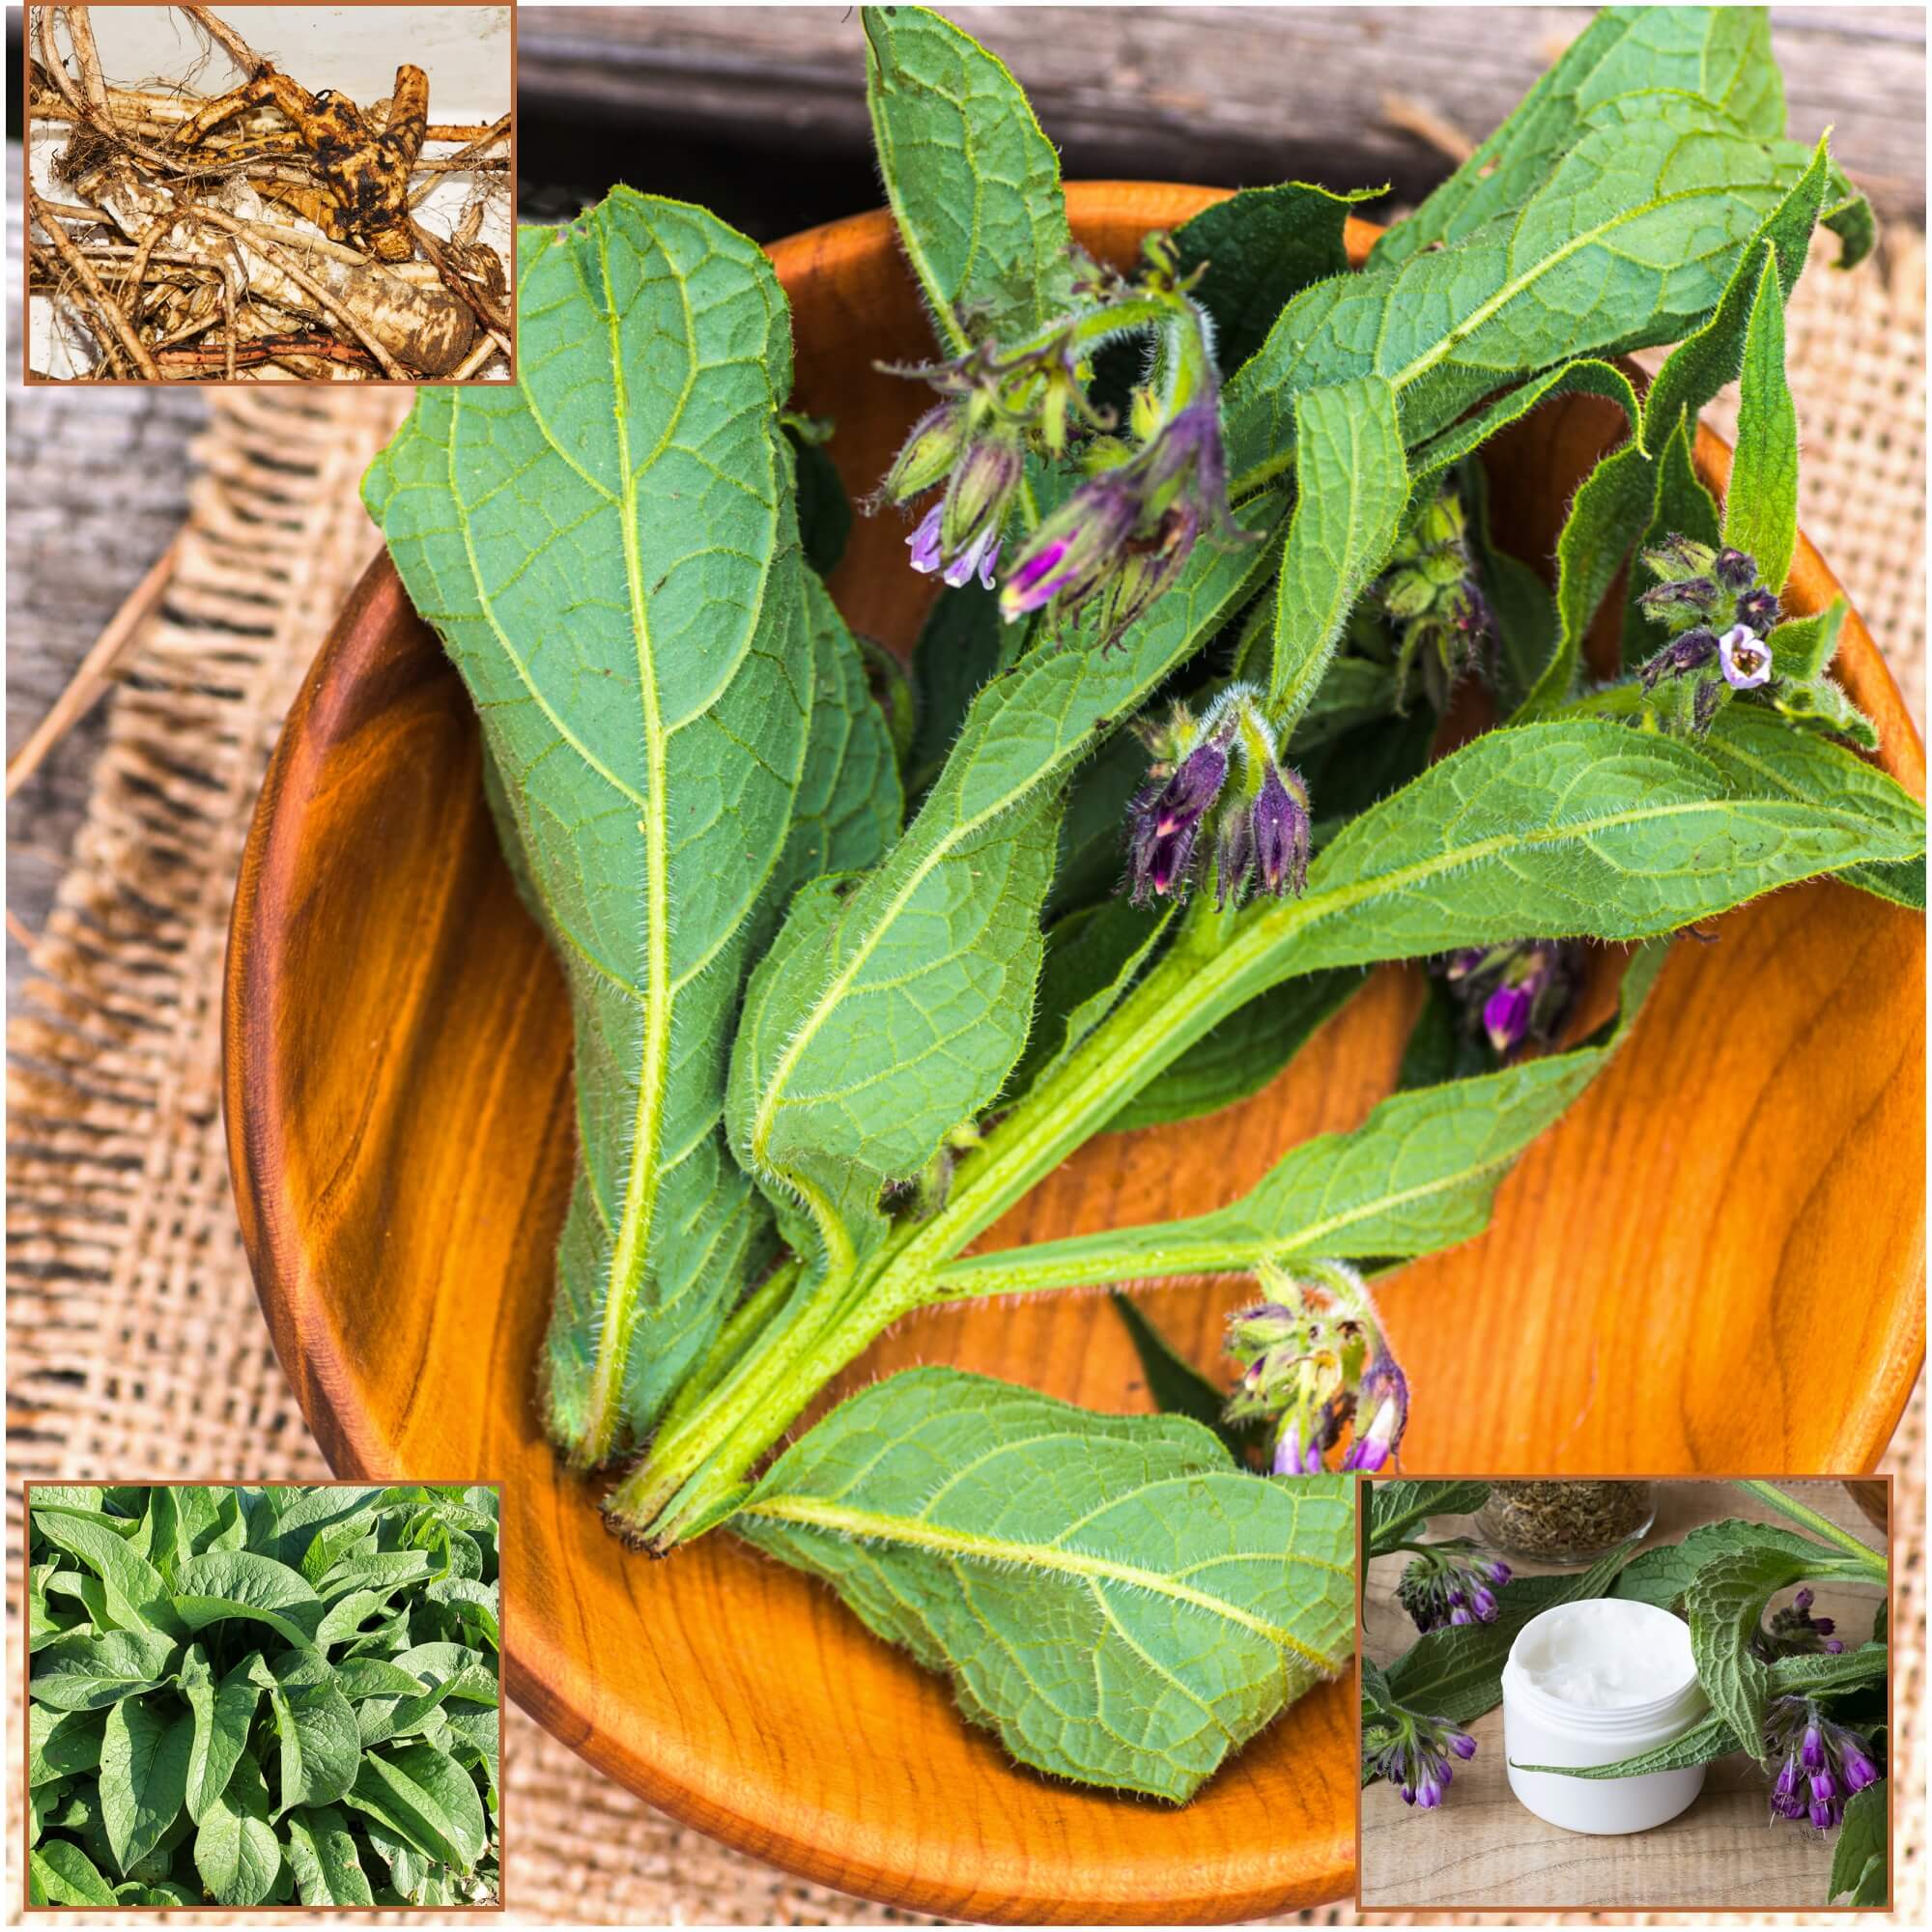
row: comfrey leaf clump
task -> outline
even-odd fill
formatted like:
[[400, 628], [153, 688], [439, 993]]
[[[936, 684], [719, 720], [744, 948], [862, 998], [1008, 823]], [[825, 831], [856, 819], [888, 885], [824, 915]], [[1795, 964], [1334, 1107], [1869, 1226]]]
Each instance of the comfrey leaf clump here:
[[1260, 1419], [1273, 1430], [1271, 1467], [1276, 1476], [1320, 1474], [1352, 1422], [1355, 1429], [1338, 1466], [1345, 1470], [1379, 1471], [1397, 1457], [1407, 1419], [1408, 1384], [1388, 1345], [1365, 1280], [1353, 1269], [1337, 1262], [1305, 1264], [1296, 1277], [1265, 1261], [1255, 1271], [1267, 1300], [1231, 1316], [1226, 1348], [1240, 1373], [1225, 1412], [1230, 1422]]
[[1236, 683], [1221, 693], [1199, 719], [1177, 703], [1165, 724], [1135, 726], [1154, 756], [1147, 782], [1132, 802], [1127, 818], [1128, 867], [1123, 886], [1137, 906], [1158, 897], [1185, 898], [1195, 876], [1197, 857], [1208, 849], [1201, 834], [1214, 813], [1212, 855], [1217, 905], [1239, 903], [1251, 889], [1273, 898], [1301, 893], [1305, 884], [1311, 834], [1307, 792], [1298, 774], [1281, 759], [1277, 736], [1266, 721], [1259, 690]]
[[[1097, 611], [1098, 641], [1109, 649], [1180, 575], [1203, 533], [1231, 548], [1253, 540], [1234, 520], [1229, 501], [1211, 323], [1188, 293], [1200, 275], [1180, 275], [1170, 237], [1155, 233], [1145, 240], [1141, 274], [1130, 280], [1083, 262], [1067, 312], [1018, 340], [980, 339], [955, 359], [897, 371], [925, 381], [947, 397], [918, 421], [873, 500], [901, 505], [945, 485], [909, 538], [913, 566], [959, 587], [977, 576], [991, 588], [1008, 524], [1021, 494], [1027, 452], [1057, 461], [1074, 452], [1081, 479], [1062, 504], [1030, 531], [1005, 575], [999, 609], [1008, 623], [1041, 610], [1068, 621]], [[1133, 391], [1127, 435], [1087, 394], [1096, 350], [1133, 333], [1151, 337], [1151, 379]]]
[[[1499, 139], [1510, 164], [1429, 198], [1363, 256], [1355, 197], [1305, 183], [1235, 196], [1154, 237], [1129, 275], [1080, 254], [1056, 155], [1010, 71], [970, 35], [915, 6], [861, 10], [871, 128], [903, 265], [937, 339], [895, 345], [924, 396], [880, 491], [934, 595], [887, 720], [827, 582], [843, 527], [837, 464], [788, 438], [795, 375], [787, 303], [827, 298], [724, 221], [685, 203], [623, 190], [519, 245], [520, 382], [457, 393], [429, 386], [364, 486], [407, 588], [477, 700], [495, 821], [564, 972], [576, 1039], [576, 1167], [537, 1379], [545, 1431], [578, 1472], [611, 1472], [603, 1508], [625, 1539], [660, 1553], [727, 1525], [972, 1687], [962, 1701], [1014, 1754], [1053, 1775], [1180, 1800], [1309, 1684], [1344, 1666], [1351, 1633], [1350, 1469], [1382, 1469], [1401, 1452], [1410, 1389], [1362, 1279], [1477, 1234], [1507, 1166], [1561, 1116], [1629, 1034], [1669, 935], [1823, 874], [1890, 901], [1911, 896], [1923, 811], [1836, 742], [1825, 616], [1744, 622], [1774, 662], [1770, 684], [1735, 639], [1658, 697], [1708, 676], [1774, 716], [1722, 716], [1667, 745], [1627, 724], [1643, 689], [1582, 691], [1578, 639], [1664, 498], [1578, 488], [1572, 522], [1612, 514], [1613, 527], [1565, 530], [1562, 606], [1492, 543], [1482, 444], [1561, 386], [1618, 401], [1641, 432], [1604, 460], [1649, 466], [1753, 343], [1748, 389], [1780, 367], [1779, 269], [1833, 224], [1860, 251], [1869, 216], [1823, 150], [1784, 141], [1780, 95], [1757, 89], [1747, 126], [1725, 76], [1770, 69], [1769, 27], [1756, 13], [1635, 8], [1604, 14]], [[982, 1237], [1086, 1145], [1231, 1107], [1290, 1065], [1377, 967], [1450, 954], [1492, 1061], [1465, 1053], [1349, 1132], [1269, 1151], [1273, 1162], [1237, 1204], [1197, 1156], [1197, 1211], [1008, 1250]], [[924, 1307], [1180, 1277], [1250, 1305], [1233, 1332], [1234, 1408], [1261, 1422], [1283, 1477], [1237, 1465], [1214, 1390], [1104, 1424], [1041, 1393], [938, 1367], [878, 1381], [797, 1431], [873, 1342]], [[1234, 1500], [1172, 1539], [1106, 1511], [1118, 1573], [1141, 1578], [1130, 1644], [1091, 1578], [1053, 1561], [1001, 1566], [997, 1642], [1056, 1657], [1043, 1675], [980, 1670], [989, 1533], [1087, 1559], [1117, 1484]], [[1781, 585], [1796, 518], [1775, 410], [1741, 436], [1725, 539]], [[1527, 1060], [1557, 1028], [1564, 946], [1635, 940], [1618, 1029], [1564, 1063]], [[1480, 670], [1496, 724], [1437, 759], [1414, 699]], [[1040, 1685], [1107, 1662], [1107, 1724], [1042, 1709]], [[1695, 338], [1642, 400], [1605, 356]], [[1065, 1484], [1029, 1488], [1022, 1524], [1010, 1477], [1044, 1431]], [[1816, 675], [1815, 719], [1776, 728], [1800, 679]], [[905, 1592], [882, 1610], [867, 1577], [889, 1559]]]

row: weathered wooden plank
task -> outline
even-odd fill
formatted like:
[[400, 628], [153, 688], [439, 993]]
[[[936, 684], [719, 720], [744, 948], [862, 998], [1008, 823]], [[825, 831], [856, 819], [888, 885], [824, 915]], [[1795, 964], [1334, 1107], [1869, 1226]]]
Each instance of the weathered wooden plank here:
[[[1474, 138], [1486, 133], [1581, 25], [1585, 12], [1568, 8], [1032, 8], [959, 6], [950, 14], [1003, 54], [1028, 88], [1072, 176], [1132, 175], [1238, 184], [1314, 175], [1336, 185], [1390, 180], [1400, 196], [1415, 197], [1445, 171], [1442, 155], [1388, 116], [1387, 97], [1404, 95]], [[730, 133], [809, 171], [814, 152], [861, 147], [867, 138], [861, 33], [850, 10], [834, 7], [673, 7], [531, 9], [521, 22], [520, 95], [526, 111], [569, 103], [635, 117], [653, 145], [674, 131]], [[1774, 9], [1776, 44], [1787, 82], [1793, 135], [1810, 140], [1831, 124], [1840, 158], [1887, 214], [1922, 218], [1925, 203], [1925, 19], [1917, 8]]]

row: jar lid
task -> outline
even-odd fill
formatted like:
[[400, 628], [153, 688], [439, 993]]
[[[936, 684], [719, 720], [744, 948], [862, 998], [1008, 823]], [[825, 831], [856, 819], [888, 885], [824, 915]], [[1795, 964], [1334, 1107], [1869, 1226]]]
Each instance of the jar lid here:
[[1585, 1730], [1617, 1731], [1644, 1726], [1704, 1702], [1686, 1625], [1668, 1610], [1632, 1599], [1593, 1598], [1555, 1605], [1530, 1619], [1515, 1636], [1504, 1671], [1511, 1689], [1548, 1718]]

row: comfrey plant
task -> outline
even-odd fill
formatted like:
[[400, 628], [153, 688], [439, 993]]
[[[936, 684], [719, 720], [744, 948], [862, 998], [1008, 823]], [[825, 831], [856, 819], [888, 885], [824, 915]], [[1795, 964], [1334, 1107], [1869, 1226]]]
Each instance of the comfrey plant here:
[[[966, 1707], [1031, 1765], [1177, 1798], [1350, 1649], [1348, 1465], [1375, 1468], [1397, 1451], [1409, 1398], [1395, 1348], [1358, 1277], [1479, 1233], [1500, 1175], [1603, 1066], [1620, 1031], [1533, 1058], [1555, 1014], [1515, 964], [1479, 1070], [1453, 1064], [1388, 1099], [1358, 1130], [1295, 1147], [1239, 1202], [1194, 1217], [989, 1254], [968, 1252], [1003, 1213], [1094, 1134], [1220, 1108], [1275, 1075], [1376, 963], [1556, 942], [1657, 940], [1778, 886], [1831, 872], [1903, 896], [1924, 835], [1914, 802], [1811, 719], [1757, 704], [1723, 708], [1701, 736], [1649, 729], [1640, 680], [1579, 697], [1578, 639], [1626, 558], [1659, 522], [1690, 534], [1687, 425], [1742, 364], [1750, 397], [1781, 396], [1780, 304], [1820, 221], [1862, 254], [1871, 220], [1826, 155], [1789, 145], [1763, 17], [1728, 9], [1605, 14], [1481, 153], [1349, 273], [1346, 196], [1296, 184], [1237, 194], [1111, 269], [1075, 251], [1053, 151], [1002, 64], [936, 14], [900, 6], [863, 14], [879, 168], [937, 343], [900, 365], [913, 428], [873, 497], [938, 595], [908, 675], [863, 654], [823, 587], [826, 462], [793, 419], [786, 300], [762, 252], [704, 211], [622, 190], [567, 226], [522, 237], [518, 385], [426, 391], [364, 486], [405, 582], [475, 694], [502, 845], [570, 982], [580, 1152], [539, 1383], [546, 1429], [574, 1468], [623, 1468], [605, 1507], [621, 1533], [659, 1552], [721, 1525], [827, 1579], [872, 1628], [954, 1673]], [[888, 1327], [923, 1307], [1174, 1275], [1264, 1279], [1269, 1337], [1256, 1336], [1273, 1478], [1186, 1418], [1097, 1416], [979, 1378], [928, 1368], [865, 1390], [767, 1461], [821, 1389]], [[1632, 434], [1577, 497], [1555, 595], [1491, 543], [1478, 448], [1544, 397], [1580, 387], [1616, 402]], [[1755, 400], [1724, 515], [1770, 582], [1791, 553], [1792, 484]], [[1479, 674], [1508, 722], [1431, 766], [1432, 698]], [[1132, 1711], [1070, 1711], [1045, 1689], [1098, 1670]], [[1614, 353], [1681, 343], [1641, 401]], [[1835, 632], [1770, 644], [1822, 673]], [[1623, 981], [1632, 1015], [1662, 951], [1651, 947]]]
[[[1702, 1525], [1678, 1544], [1618, 1548], [1582, 1574], [1494, 1578], [1484, 1618], [1425, 1622], [1438, 1601], [1430, 1578], [1406, 1570], [1397, 1594], [1424, 1634], [1401, 1658], [1363, 1665], [1362, 1781], [1386, 1778], [1415, 1806], [1434, 1809], [1451, 1783], [1449, 1755], [1473, 1756], [1477, 1747], [1463, 1729], [1501, 1702], [1501, 1671], [1516, 1637], [1530, 1618], [1557, 1604], [1610, 1594], [1648, 1603], [1684, 1615], [1709, 1714], [1676, 1742], [1632, 1758], [1592, 1769], [1533, 1765], [1520, 1768], [1597, 1778], [1689, 1767], [1742, 1750], [1754, 1758], [1770, 1779], [1770, 1816], [1822, 1832], [1839, 1831], [1827, 1902], [1849, 1893], [1854, 1904], [1884, 1904], [1889, 1888], [1884, 1748], [1889, 1661], [1886, 1605], [1880, 1597], [1871, 1640], [1853, 1646], [1837, 1635], [1833, 1618], [1813, 1616], [1813, 1580], [1886, 1591], [1888, 1557], [1770, 1483], [1747, 1481], [1737, 1486], [1798, 1524], [1804, 1533], [1738, 1518]], [[1487, 1483], [1394, 1482], [1370, 1487], [1369, 1558], [1419, 1550], [1466, 1575], [1473, 1568], [1462, 1540], [1418, 1541], [1431, 1517], [1473, 1514], [1489, 1498]], [[1771, 1603], [1796, 1583], [1803, 1586], [1776, 1611]]]

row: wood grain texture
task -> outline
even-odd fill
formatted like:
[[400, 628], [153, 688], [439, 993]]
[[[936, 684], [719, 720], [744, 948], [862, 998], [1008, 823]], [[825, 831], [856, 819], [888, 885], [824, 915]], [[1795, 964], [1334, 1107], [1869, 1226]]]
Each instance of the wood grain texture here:
[[[1398, 94], [1476, 143], [1506, 116], [1589, 17], [1586, 9], [1552, 7], [1147, 6], [1105, 10], [968, 5], [944, 11], [1009, 63], [1075, 175], [1174, 173], [1238, 185], [1298, 178], [1363, 186], [1387, 182], [1412, 202], [1446, 173], [1445, 156], [1389, 111]], [[528, 112], [596, 112], [692, 139], [716, 138], [794, 155], [868, 149], [862, 35], [848, 9], [825, 6], [542, 8], [524, 18], [520, 40], [520, 94]], [[1792, 135], [1808, 143], [1833, 125], [1834, 153], [1886, 216], [1922, 220], [1925, 204], [1925, 18], [1918, 9], [1774, 7], [1773, 46], [1785, 77]]]
[[[469, 1473], [504, 1484], [505, 1643], [512, 1693], [558, 1735], [649, 1800], [741, 1848], [844, 1889], [958, 1918], [1052, 1922], [1238, 1919], [1338, 1896], [1351, 1883], [1354, 1794], [1350, 1696], [1340, 1685], [1307, 1697], [1178, 1811], [1050, 1782], [1009, 1765], [990, 1737], [959, 1722], [945, 1686], [867, 1635], [829, 1594], [717, 1535], [658, 1563], [627, 1552], [600, 1526], [595, 1486], [563, 1476], [537, 1433], [533, 1374], [572, 1159], [568, 1022], [561, 983], [497, 852], [478, 784], [478, 742], [461, 685], [384, 562], [372, 569], [323, 649], [271, 764], [238, 888], [226, 997], [227, 1122], [242, 1228], [276, 1347], [326, 1454], [341, 1474]], [[1493, 1236], [1397, 1281], [1388, 1303], [1420, 1391], [1419, 1454], [1464, 1467], [1784, 1466], [1794, 1459], [1862, 1469], [1886, 1442], [1919, 1352], [1918, 923], [1854, 893], [1796, 891], [1723, 925], [1719, 946], [1684, 948], [1619, 1068], [1506, 1188]], [[1388, 972], [1264, 1094], [1205, 1123], [1099, 1140], [988, 1237], [993, 1245], [1216, 1205], [1250, 1183], [1292, 1140], [1358, 1122], [1393, 1080], [1411, 986]], [[794, 310], [800, 409], [838, 418], [833, 451], [854, 494], [869, 490], [920, 404], [914, 386], [864, 371], [917, 349], [923, 322], [883, 213], [800, 235], [773, 251]], [[926, 1316], [881, 1342], [850, 1380], [916, 1361], [949, 1360], [1108, 1408], [1149, 1406], [1125, 1335], [1100, 1298], [1047, 1298], [1014, 1310]], [[897, 518], [861, 523], [832, 586], [854, 627], [907, 647], [930, 588], [905, 569]], [[1075, 234], [1094, 253], [1124, 261], [1144, 234], [1217, 198], [1209, 190], [1093, 183], [1068, 192]], [[1158, 1315], [1205, 1365], [1214, 1362], [1227, 1292], [1162, 1291]], [[1577, 474], [1550, 469], [1589, 423], [1510, 456], [1547, 466], [1519, 491], [1535, 546]], [[1806, 1191], [1726, 1204], [1729, 1154], [1760, 1133], [1776, 1179], [1802, 1164]], [[1861, 702], [1880, 705], [1888, 681], [1857, 623], [1846, 649]], [[1805, 551], [1798, 600], [1809, 609], [1832, 582]], [[1923, 782], [1916, 738], [1890, 734], [1895, 768]], [[1448, 1391], [1497, 1389], [1497, 1363], [1511, 1364], [1508, 1400], [1455, 1402]], [[1753, 1347], [1805, 1374], [1739, 1375]], [[1684, 1212], [1657, 1211], [1667, 1174]]]
[[[1386, 1782], [1369, 1786], [1362, 1796], [1361, 1905], [1376, 1910], [1581, 1908], [1691, 1911], [1715, 1907], [1814, 1912], [1824, 1909], [1833, 1840], [1798, 1826], [1768, 1827], [1767, 1779], [1742, 1752], [1712, 1762], [1702, 1793], [1684, 1813], [1654, 1831], [1624, 1836], [1588, 1836], [1548, 1825], [1524, 1808], [1508, 1788], [1500, 1710], [1468, 1726], [1479, 1747], [1467, 1765], [1459, 1763], [1445, 1805], [1433, 1815], [1414, 1812]], [[1677, 1542], [1698, 1525], [1731, 1517], [1790, 1526], [1773, 1509], [1725, 1483], [1666, 1483], [1658, 1486], [1658, 1515], [1643, 1547]], [[1393, 1596], [1407, 1558], [1399, 1554], [1371, 1563], [1365, 1591], [1363, 1655], [1385, 1664], [1414, 1641], [1414, 1628]], [[1868, 1640], [1882, 1594], [1872, 1588], [1828, 1583], [1817, 1586], [1817, 1613], [1833, 1616], [1849, 1643]], [[1792, 1493], [1863, 1541], [1880, 1541], [1839, 1483], [1791, 1484]], [[1470, 1520], [1444, 1516], [1430, 1522], [1432, 1540], [1474, 1533]], [[1523, 1560], [1515, 1566], [1526, 1576], [1550, 1567]]]

